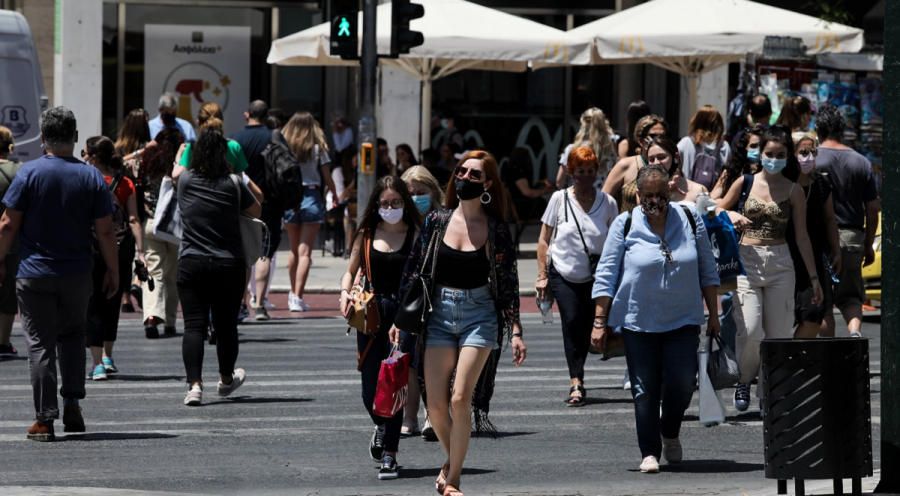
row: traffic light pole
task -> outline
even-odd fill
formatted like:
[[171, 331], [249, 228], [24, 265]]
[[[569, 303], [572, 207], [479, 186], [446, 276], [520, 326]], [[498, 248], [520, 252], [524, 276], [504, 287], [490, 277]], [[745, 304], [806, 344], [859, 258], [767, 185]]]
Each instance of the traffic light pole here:
[[[900, 305], [900, 251], [897, 237], [893, 236], [896, 224], [896, 219], [900, 218], [900, 180], [894, 167], [885, 167], [883, 174], [882, 206], [883, 212], [882, 260], [883, 286], [881, 337], [881, 415], [882, 419], [881, 432], [881, 478], [875, 493], [900, 493], [900, 472], [896, 468], [900, 462], [900, 375], [900, 323], [895, 316], [895, 311]], [[898, 151], [900, 144], [900, 127], [896, 127], [900, 110], [900, 88], [896, 83], [900, 74], [900, 44], [897, 39], [900, 34], [900, 2], [886, 2], [884, 82], [884, 107], [885, 123], [884, 130], [885, 150]], [[885, 156], [894, 156], [890, 152]]]
[[[371, 153], [367, 158], [361, 149], [357, 180], [357, 197], [358, 213], [361, 218], [369, 201], [369, 197], [375, 183], [375, 164], [377, 160], [377, 150], [376, 141], [377, 133], [375, 113], [376, 87], [378, 62], [376, 28], [377, 0], [363, 0], [363, 31], [361, 61], [361, 109], [359, 125], [359, 141], [363, 144], [372, 144]], [[371, 167], [366, 167], [364, 159], [372, 160]]]

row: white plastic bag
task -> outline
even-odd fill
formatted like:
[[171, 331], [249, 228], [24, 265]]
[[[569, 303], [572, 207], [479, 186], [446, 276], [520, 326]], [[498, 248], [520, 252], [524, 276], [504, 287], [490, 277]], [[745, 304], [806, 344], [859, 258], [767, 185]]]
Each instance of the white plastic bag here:
[[714, 389], [707, 372], [707, 367], [709, 356], [707, 349], [706, 342], [701, 339], [701, 345], [698, 351], [699, 373], [699, 420], [702, 425], [706, 427], [710, 427], [718, 425], [724, 422], [726, 412], [720, 392]]
[[153, 234], [159, 238], [170, 243], [176, 244], [180, 244], [182, 232], [181, 214], [177, 204], [177, 195], [174, 189], [171, 177], [167, 176], [163, 178], [160, 188], [156, 210], [153, 221]]

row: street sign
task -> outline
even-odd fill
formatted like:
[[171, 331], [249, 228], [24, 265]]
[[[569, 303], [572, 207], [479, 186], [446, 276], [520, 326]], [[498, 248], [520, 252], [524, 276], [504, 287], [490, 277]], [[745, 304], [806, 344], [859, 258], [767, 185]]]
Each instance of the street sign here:
[[346, 60], [359, 60], [358, 41], [358, 22], [359, 2], [352, 0], [331, 0], [331, 7], [332, 21], [330, 41], [330, 56], [338, 56]]
[[423, 33], [416, 31], [410, 31], [409, 26], [411, 20], [420, 18], [425, 15], [425, 8], [420, 4], [411, 3], [410, 0], [392, 0], [392, 25], [391, 48], [391, 58], [397, 58], [401, 54], [408, 54], [411, 48], [424, 44], [424, 37]]

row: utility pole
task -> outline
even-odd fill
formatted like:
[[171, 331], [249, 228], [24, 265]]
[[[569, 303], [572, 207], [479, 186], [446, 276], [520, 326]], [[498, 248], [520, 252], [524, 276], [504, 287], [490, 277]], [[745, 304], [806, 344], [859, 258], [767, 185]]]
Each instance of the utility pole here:
[[[900, 390], [900, 322], [895, 317], [895, 310], [900, 308], [900, 248], [895, 232], [896, 219], [900, 218], [900, 178], [894, 168], [889, 166], [883, 172], [882, 217], [882, 271], [883, 289], [881, 333], [881, 466], [885, 468], [881, 473], [881, 478], [875, 493], [900, 493], [900, 472], [895, 468], [900, 462]], [[895, 127], [900, 106], [900, 88], [895, 84], [900, 76], [900, 21], [900, 2], [886, 2], [884, 82], [892, 84], [885, 84], [884, 112], [886, 119], [884, 130], [884, 147], [890, 157], [900, 148], [900, 128]]]
[[378, 61], [376, 28], [377, 0], [363, 0], [363, 32], [361, 61], [361, 109], [359, 125], [359, 135], [361, 146], [357, 182], [357, 197], [358, 213], [361, 218], [369, 201], [369, 195], [374, 188], [375, 180], [375, 166], [377, 158], [375, 105], [376, 95], [376, 85]]

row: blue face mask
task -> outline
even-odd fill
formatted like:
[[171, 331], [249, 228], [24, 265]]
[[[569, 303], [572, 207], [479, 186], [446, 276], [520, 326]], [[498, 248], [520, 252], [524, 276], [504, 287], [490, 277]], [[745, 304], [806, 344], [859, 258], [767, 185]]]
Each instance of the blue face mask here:
[[787, 163], [787, 159], [780, 159], [762, 158], [761, 163], [765, 170], [771, 174], [778, 174], [786, 167]]
[[759, 162], [760, 156], [760, 152], [759, 148], [755, 148], [757, 149], [748, 149], [747, 152], [747, 157], [748, 161], [752, 164], [755, 164]]
[[412, 197], [420, 213], [424, 215], [430, 210], [431, 206], [431, 195], [413, 195]]

